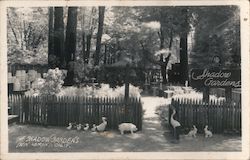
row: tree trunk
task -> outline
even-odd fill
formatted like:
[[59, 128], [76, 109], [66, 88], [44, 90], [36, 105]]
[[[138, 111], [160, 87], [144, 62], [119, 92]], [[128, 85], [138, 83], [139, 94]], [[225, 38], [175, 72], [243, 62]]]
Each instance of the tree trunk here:
[[91, 33], [87, 35], [86, 40], [87, 44], [86, 45], [87, 49], [86, 47], [86, 53], [84, 57], [84, 62], [87, 64], [89, 60], [90, 53], [90, 49], [91, 45], [92, 34]]
[[164, 40], [165, 42], [164, 32], [162, 28], [161, 26], [159, 34], [160, 42], [160, 49], [164, 49]]
[[96, 48], [96, 52], [94, 58], [94, 64], [95, 66], [99, 64], [99, 58], [101, 47], [101, 41], [103, 30], [103, 26], [104, 18], [105, 8], [104, 6], [100, 6], [99, 9], [99, 15], [98, 30], [97, 35]]
[[[52, 56], [51, 55], [55, 54], [54, 51], [54, 38], [53, 36], [54, 32], [54, 28], [53, 26], [54, 22], [53, 17], [54, 19], [54, 9], [53, 7], [49, 7], [49, 28], [48, 43], [48, 57]], [[48, 59], [49, 68], [53, 67], [51, 66], [51, 62], [49, 61], [49, 57]]]
[[161, 54], [160, 57], [160, 62], [163, 64], [160, 65], [161, 69], [161, 73], [163, 80], [164, 85], [167, 81], [166, 76], [166, 67], [164, 63], [163, 56], [163, 54]]
[[165, 58], [165, 62], [163, 59], [163, 55], [161, 54], [160, 60], [161, 64], [160, 63], [161, 69], [161, 73], [163, 80], [163, 84], [166, 84], [167, 82], [166, 73], [167, 75], [167, 67], [171, 54], [171, 53]]
[[104, 64], [108, 63], [107, 62], [107, 45], [105, 44], [104, 48], [105, 46], [104, 59]]
[[90, 53], [91, 43], [92, 36], [94, 23], [93, 18], [94, 12], [95, 14], [95, 9], [93, 6], [92, 9], [90, 17], [89, 25], [89, 29], [86, 36], [86, 51], [84, 57], [84, 63], [87, 64], [89, 60]]
[[74, 61], [76, 57], [75, 55], [76, 47], [76, 36], [77, 18], [77, 7], [69, 7], [68, 10], [68, 16], [66, 32], [65, 49], [65, 55], [66, 63], [67, 65], [70, 61]]
[[68, 10], [68, 15], [66, 33], [65, 50], [65, 56], [67, 69], [68, 71], [67, 76], [65, 79], [65, 85], [73, 85], [74, 73], [74, 65], [69, 65], [70, 60], [71, 61], [74, 61], [76, 58], [75, 54], [76, 50], [76, 36], [77, 18], [77, 7], [69, 7]]
[[168, 47], [170, 51], [172, 49], [173, 37], [173, 29], [171, 29], [170, 34], [169, 40], [170, 38], [169, 42], [169, 46]]
[[31, 40], [31, 33], [32, 31], [31, 24], [29, 23], [27, 35], [27, 44], [29, 49], [33, 48], [31, 46], [31, 42], [30, 44]]
[[187, 44], [188, 28], [188, 24], [189, 26], [188, 22], [187, 17], [188, 19], [187, 14], [187, 9], [183, 9], [182, 12], [182, 13], [184, 17], [182, 24], [182, 31], [180, 35], [180, 64], [181, 83], [184, 84], [185, 84], [185, 81], [188, 81], [189, 77], [188, 79], [188, 61]]
[[19, 33], [20, 37], [21, 44], [20, 48], [21, 46], [21, 49], [25, 49], [23, 47], [23, 33], [20, 29]]
[[84, 61], [85, 59], [84, 60], [86, 52], [86, 48], [85, 45], [86, 47], [85, 33], [84, 23], [85, 19], [85, 14], [84, 9], [81, 10], [82, 18], [81, 23], [82, 37], [82, 57]]
[[60, 68], [62, 68], [62, 64], [66, 63], [65, 62], [64, 53], [64, 29], [63, 12], [63, 7], [55, 7], [54, 12], [54, 52], [56, 57], [55, 61], [55, 65]]

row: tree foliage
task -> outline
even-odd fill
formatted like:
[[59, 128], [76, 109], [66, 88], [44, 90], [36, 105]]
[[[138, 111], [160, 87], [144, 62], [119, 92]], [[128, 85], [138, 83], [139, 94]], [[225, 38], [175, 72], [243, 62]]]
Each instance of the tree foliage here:
[[[22, 8], [8, 8], [8, 62], [11, 63], [47, 63], [47, 61], [54, 61], [57, 66], [67, 66], [67, 69], [72, 71], [74, 82], [80, 82], [91, 79], [93, 75], [89, 72], [95, 72], [106, 65], [128, 63], [136, 67], [144, 68], [145, 72], [149, 68], [160, 68], [164, 79], [165, 73], [172, 63], [179, 62], [178, 57], [183, 65], [181, 70], [186, 73], [190, 63], [192, 67], [208, 67], [211, 63], [211, 58], [216, 55], [221, 56], [223, 67], [240, 65], [240, 41], [239, 8], [236, 6], [199, 6], [195, 7], [175, 6], [138, 6], [134, 7], [126, 6], [107, 6], [103, 7], [93, 6], [86, 6], [84, 7], [58, 7], [44, 8], [40, 7]], [[188, 43], [191, 29], [194, 33], [191, 55], [188, 51]]]
[[19, 63], [34, 63], [32, 64], [39, 63], [46, 63], [47, 59], [47, 38], [48, 32], [47, 27], [48, 21], [47, 17], [48, 13], [47, 8], [35, 7], [37, 8], [27, 8], [21, 7], [19, 8], [9, 7], [7, 11], [7, 20], [8, 54], [8, 64]]
[[[193, 51], [191, 55], [192, 60], [191, 61], [192, 67], [209, 67], [211, 64], [214, 56], [219, 56], [221, 59], [221, 66], [226, 68], [234, 64], [233, 55], [236, 55], [236, 57], [240, 57], [240, 40], [239, 36], [240, 36], [239, 32], [240, 28], [239, 8], [236, 6], [218, 6], [214, 7], [203, 7], [195, 8], [196, 19], [194, 40], [195, 40]], [[236, 62], [239, 65], [240, 62], [236, 60]]]

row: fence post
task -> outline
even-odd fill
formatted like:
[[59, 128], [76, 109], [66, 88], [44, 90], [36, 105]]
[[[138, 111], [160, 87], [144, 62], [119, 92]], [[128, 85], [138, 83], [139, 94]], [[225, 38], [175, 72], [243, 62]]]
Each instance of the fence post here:
[[232, 88], [231, 87], [227, 87], [226, 89], [225, 87], [225, 94], [226, 100], [227, 102], [231, 102], [232, 100]]
[[209, 102], [209, 87], [204, 87], [203, 90], [203, 101], [207, 103]]
[[140, 99], [139, 104], [138, 108], [139, 107], [138, 111], [139, 117], [138, 115], [139, 119], [139, 130], [142, 130], [142, 107], [141, 100]]

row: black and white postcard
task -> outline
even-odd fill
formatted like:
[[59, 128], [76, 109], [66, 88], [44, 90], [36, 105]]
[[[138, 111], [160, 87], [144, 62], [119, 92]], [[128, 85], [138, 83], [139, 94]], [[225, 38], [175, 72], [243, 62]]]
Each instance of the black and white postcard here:
[[1, 159], [6, 160], [13, 159], [243, 159], [249, 159], [249, 101], [250, 81], [249, 34], [249, 4], [248, 0], [236, 1], [166, 1], [143, 1], [139, 0], [131, 1], [122, 0], [110, 1], [73, 1], [69, 0], [61, 1], [10, 1], [0, 1], [1, 15], [0, 41], [1, 87], [0, 93], [1, 105]]

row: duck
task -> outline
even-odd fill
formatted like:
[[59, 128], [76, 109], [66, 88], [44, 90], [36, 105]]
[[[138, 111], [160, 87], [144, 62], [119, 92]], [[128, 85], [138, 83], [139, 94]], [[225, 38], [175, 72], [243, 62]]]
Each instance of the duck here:
[[96, 125], [94, 123], [93, 126], [91, 129], [92, 132], [95, 132], [96, 130]]
[[77, 123], [75, 122], [70, 124], [72, 124], [72, 129], [77, 129]]
[[72, 129], [73, 126], [72, 123], [69, 123], [69, 126], [67, 128], [68, 130]]
[[102, 117], [102, 120], [103, 122], [97, 126], [96, 125], [96, 130], [102, 132], [106, 129], [107, 124], [106, 117]]
[[204, 129], [205, 137], [206, 138], [208, 138], [213, 136], [212, 132], [209, 130], [208, 129], [208, 125], [206, 125]]
[[89, 129], [89, 124], [88, 123], [84, 125], [86, 126], [83, 128], [85, 132], [86, 131]]
[[78, 124], [77, 126], [77, 130], [80, 131], [82, 128], [82, 124]]

